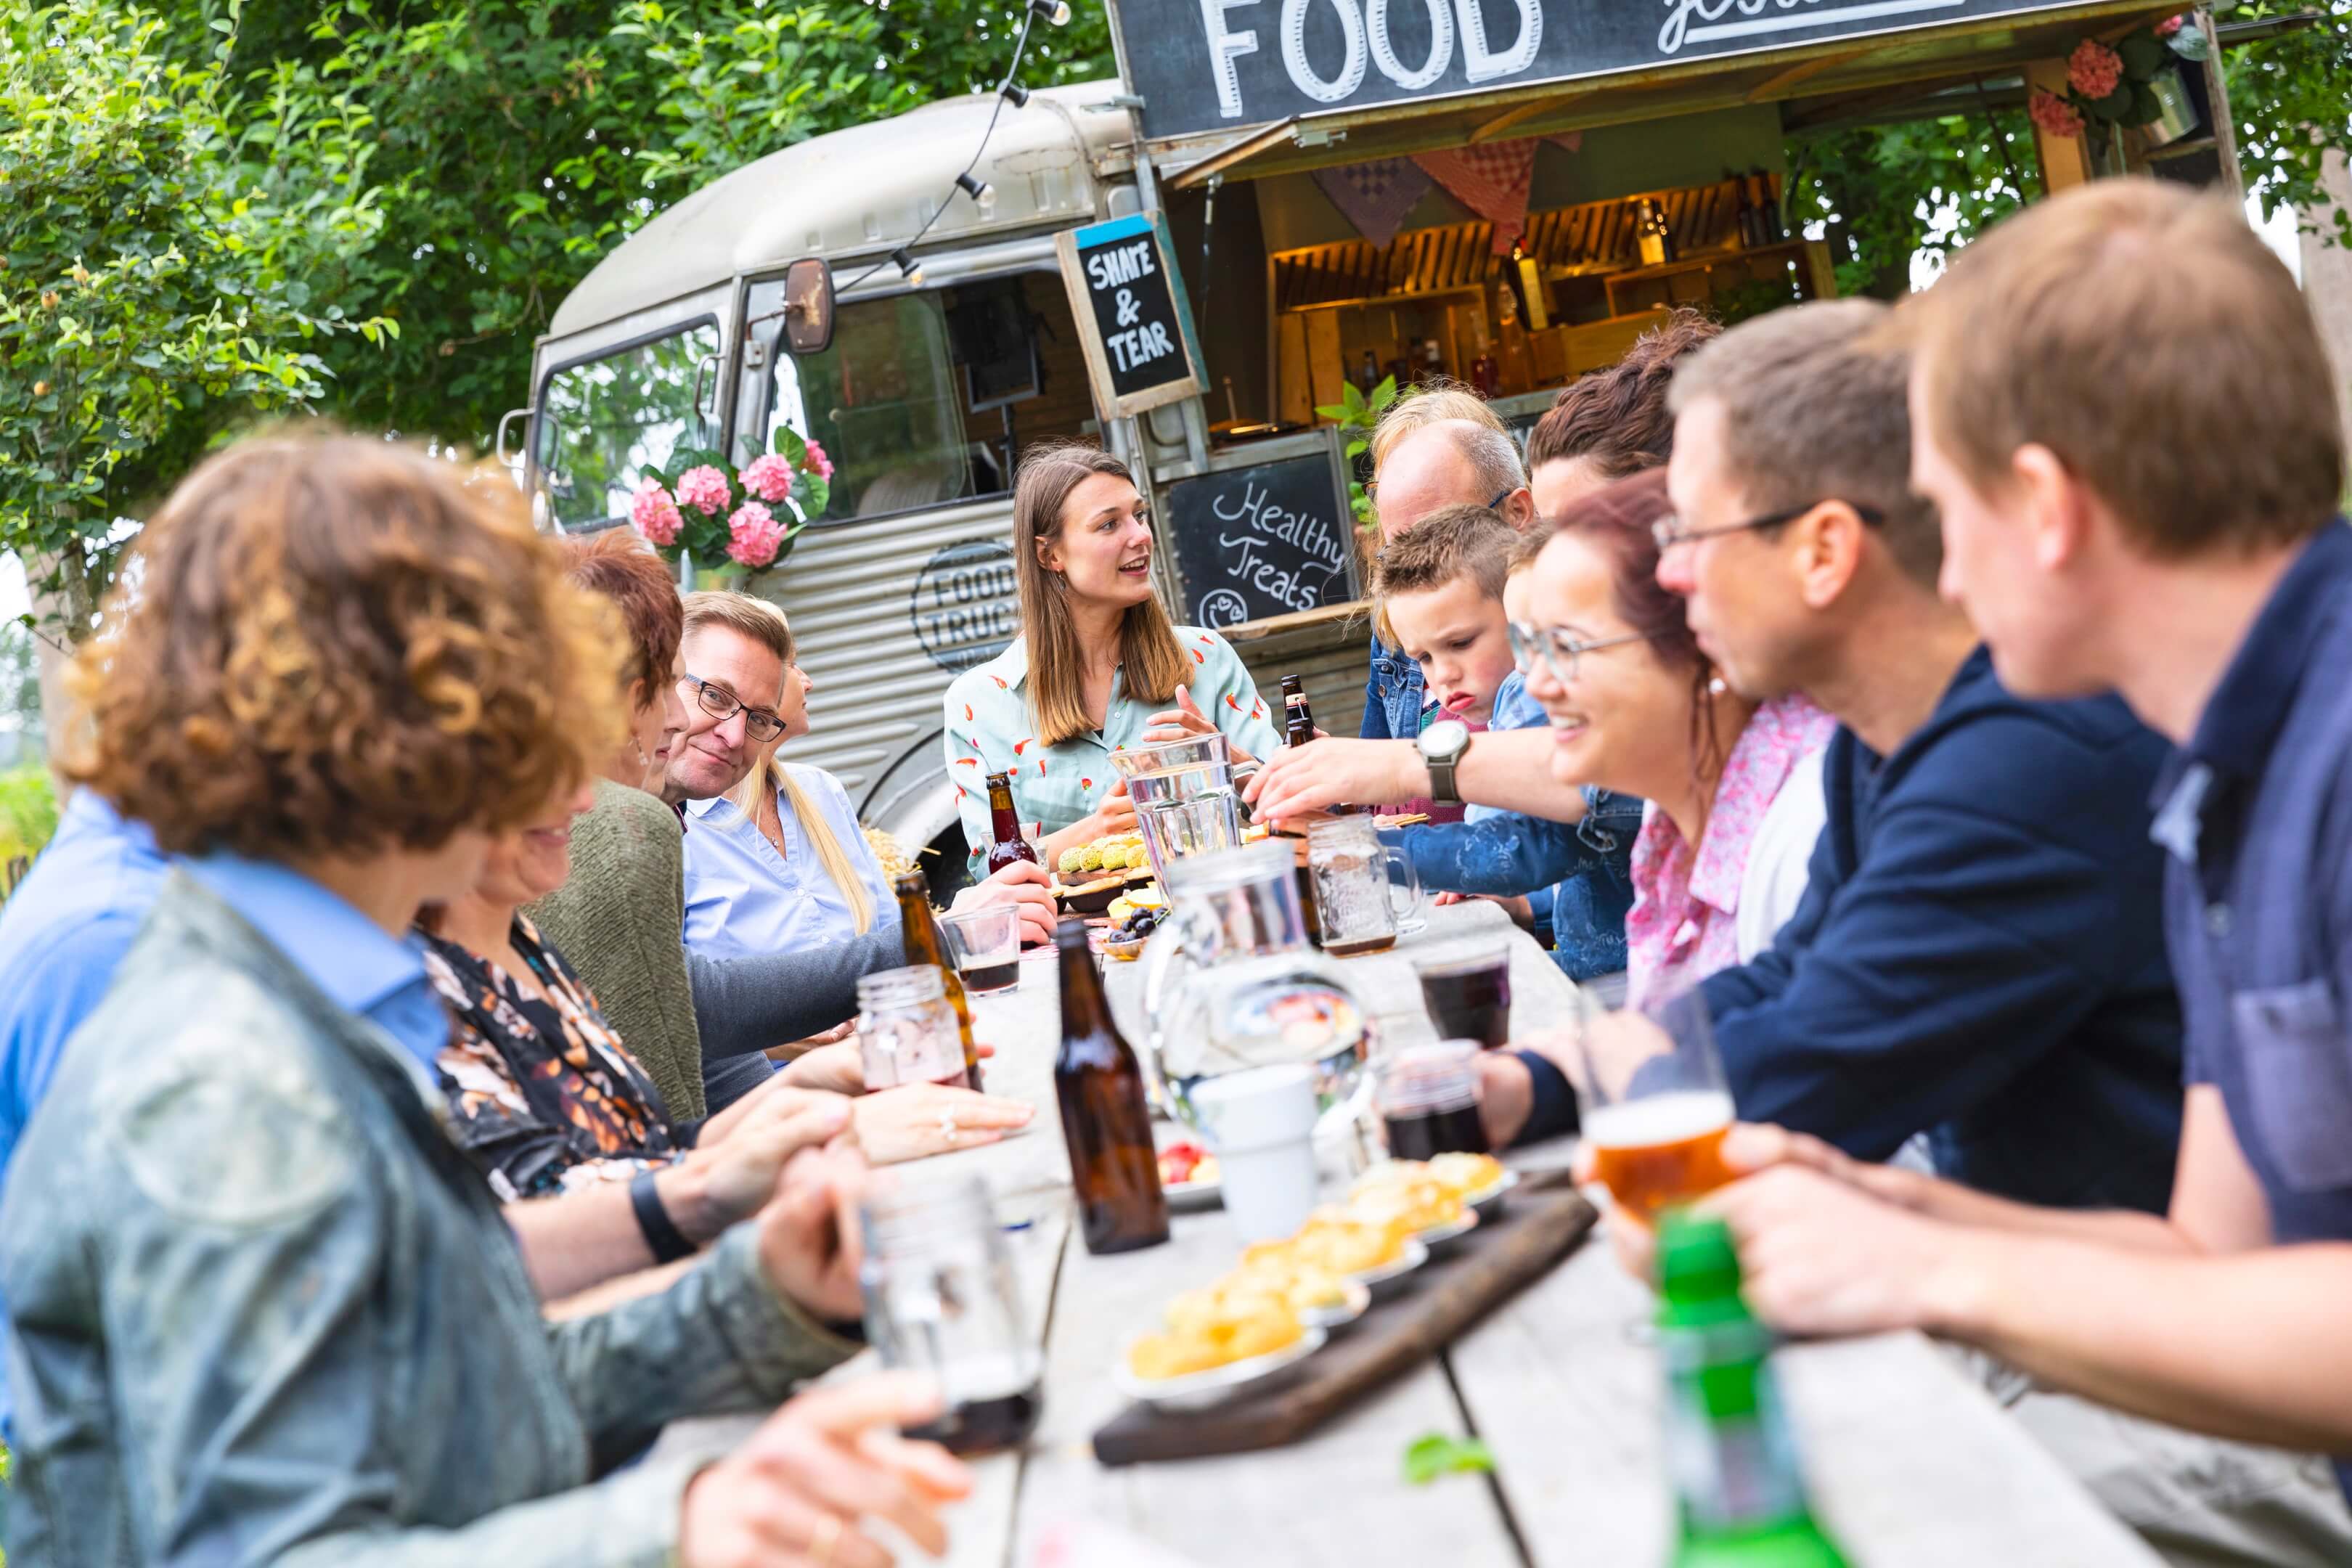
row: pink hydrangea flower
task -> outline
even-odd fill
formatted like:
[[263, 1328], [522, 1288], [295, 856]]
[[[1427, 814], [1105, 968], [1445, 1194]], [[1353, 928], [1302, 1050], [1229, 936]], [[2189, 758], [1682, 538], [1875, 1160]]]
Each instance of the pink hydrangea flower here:
[[2168, 38], [2178, 33], [2188, 20], [2187, 14], [2183, 13], [2167, 18], [2157, 25], [2154, 30], [2156, 36], [2160, 38]]
[[2046, 135], [2057, 138], [2067, 138], [2080, 135], [2084, 128], [2083, 117], [2068, 101], [2044, 89], [2036, 89], [2031, 96], [2028, 106], [2029, 117], [2036, 127]]
[[671, 495], [658, 481], [648, 479], [640, 485], [632, 497], [630, 517], [637, 531], [649, 542], [657, 546], [666, 546], [675, 543], [683, 523], [682, 517]]
[[759, 569], [773, 563], [781, 546], [782, 531], [768, 507], [756, 500], [750, 500], [738, 509], [729, 519], [730, 541], [726, 552], [730, 558], [745, 567]]
[[813, 439], [805, 443], [806, 453], [805, 465], [810, 471], [829, 483], [835, 473], [835, 466], [819, 444]]
[[692, 506], [708, 515], [716, 516], [728, 507], [731, 500], [731, 491], [725, 475], [716, 467], [702, 465], [688, 469], [679, 476], [676, 494], [677, 501], [683, 506]]
[[2113, 94], [2123, 79], [2125, 67], [2119, 54], [2096, 39], [2084, 38], [2077, 46], [2068, 59], [2068, 79], [2070, 85], [2086, 100], [2095, 102]]
[[788, 459], [780, 455], [771, 454], [756, 458], [740, 475], [740, 482], [751, 495], [769, 503], [781, 503], [790, 496], [794, 473]]

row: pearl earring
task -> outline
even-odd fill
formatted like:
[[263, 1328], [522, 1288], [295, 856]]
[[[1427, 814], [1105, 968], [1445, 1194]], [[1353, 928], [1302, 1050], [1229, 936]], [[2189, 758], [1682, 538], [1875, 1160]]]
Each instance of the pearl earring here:
[[1706, 689], [1711, 695], [1719, 696], [1726, 694], [1728, 686], [1718, 674], [1708, 680]]

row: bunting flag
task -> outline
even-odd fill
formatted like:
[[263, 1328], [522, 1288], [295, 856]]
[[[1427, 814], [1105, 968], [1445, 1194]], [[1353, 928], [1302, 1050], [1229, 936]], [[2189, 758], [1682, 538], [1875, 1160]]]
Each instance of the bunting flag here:
[[1393, 239], [1407, 214], [1431, 187], [1431, 176], [1406, 158], [1388, 158], [1314, 171], [1314, 178], [1326, 195], [1368, 242], [1377, 248], [1385, 247]]
[[1549, 135], [1542, 139], [1571, 153], [1580, 153], [1581, 131]]
[[1471, 211], [1493, 224], [1493, 253], [1508, 254], [1525, 229], [1538, 138], [1525, 138], [1415, 155], [1412, 161]]

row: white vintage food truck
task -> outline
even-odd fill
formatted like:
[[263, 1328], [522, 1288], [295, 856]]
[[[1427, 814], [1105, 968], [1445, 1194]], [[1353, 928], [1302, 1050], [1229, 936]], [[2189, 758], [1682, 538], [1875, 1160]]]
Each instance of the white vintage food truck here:
[[[812, 733], [793, 752], [838, 774], [868, 823], [962, 865], [957, 814], [939, 738], [943, 688], [1016, 635], [1008, 488], [1021, 451], [1048, 437], [1091, 437], [1130, 460], [1162, 519], [1160, 587], [1178, 618], [1223, 626], [1265, 683], [1301, 672], [1326, 728], [1352, 732], [1361, 703], [1366, 637], [1341, 438], [1318, 413], [1356, 383], [1442, 375], [1476, 384], [1523, 430], [1569, 379], [1611, 363], [1664, 308], [1689, 304], [1731, 317], [1833, 290], [1828, 249], [1785, 226], [1777, 209], [1790, 139], [1837, 126], [2018, 103], [2084, 37], [2116, 37], [2178, 6], [2093, 0], [1117, 0], [1112, 20], [1122, 77], [1007, 100], [982, 148], [995, 99], [968, 96], [783, 149], [691, 195], [617, 247], [562, 305], [536, 352], [526, 471], [552, 522], [574, 531], [621, 523], [641, 468], [688, 445], [750, 459], [781, 423], [822, 444], [837, 467], [828, 502], [780, 566], [751, 582], [790, 613], [814, 689]], [[2130, 159], [2205, 178], [2229, 149], [2193, 66], [2159, 84], [2186, 106], [2131, 141]], [[809, 256], [830, 261], [839, 283], [835, 334], [823, 353], [793, 354], [784, 335], [787, 264]], [[2084, 177], [2084, 146], [2044, 138], [2037, 152], [2051, 188]]]

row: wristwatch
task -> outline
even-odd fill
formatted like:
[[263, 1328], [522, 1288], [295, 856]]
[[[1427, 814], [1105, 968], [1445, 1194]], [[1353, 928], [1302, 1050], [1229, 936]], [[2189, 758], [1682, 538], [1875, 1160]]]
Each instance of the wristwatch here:
[[1430, 773], [1433, 801], [1444, 806], [1463, 804], [1455, 784], [1455, 768], [1470, 743], [1471, 731], [1459, 720], [1441, 719], [1421, 731], [1415, 742]]

